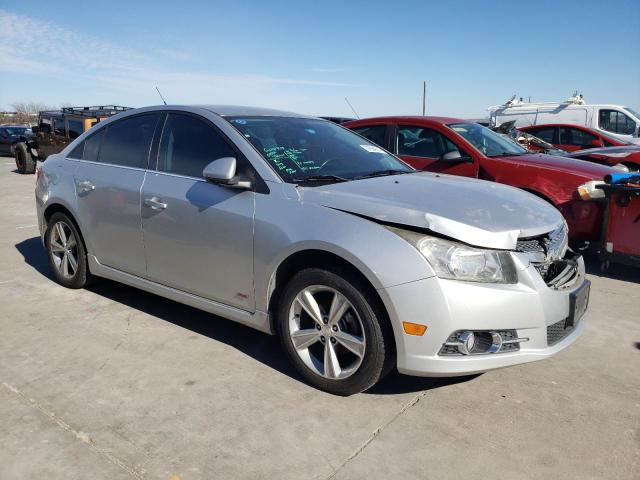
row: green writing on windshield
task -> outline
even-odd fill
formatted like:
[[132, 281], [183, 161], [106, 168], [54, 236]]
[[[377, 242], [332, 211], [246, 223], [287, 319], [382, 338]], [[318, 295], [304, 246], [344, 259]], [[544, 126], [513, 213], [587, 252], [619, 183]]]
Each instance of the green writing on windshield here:
[[305, 172], [319, 169], [320, 167], [311, 160], [304, 160], [303, 157], [307, 149], [289, 148], [278, 146], [274, 147], [264, 148], [265, 155], [274, 165], [278, 171], [283, 171], [289, 174], [295, 173], [299, 171]]

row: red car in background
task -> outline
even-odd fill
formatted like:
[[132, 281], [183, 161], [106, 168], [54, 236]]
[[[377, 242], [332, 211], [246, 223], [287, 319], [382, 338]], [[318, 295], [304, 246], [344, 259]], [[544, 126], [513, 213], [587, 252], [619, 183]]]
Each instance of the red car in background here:
[[579, 160], [530, 152], [502, 136], [479, 124], [454, 118], [401, 116], [397, 117], [381, 117], [347, 122], [342, 125], [351, 129], [396, 155], [415, 168], [435, 172], [476, 178], [506, 184], [526, 190], [548, 201], [561, 211], [569, 226], [570, 238], [574, 243], [584, 241], [594, 242], [600, 239], [604, 203], [597, 198], [603, 195], [595, 187], [594, 181], [602, 181], [604, 175], [617, 172], [612, 168]]
[[584, 126], [569, 124], [545, 124], [518, 128], [518, 130], [531, 134], [553, 145], [557, 148], [570, 152], [576, 152], [569, 157], [582, 159], [606, 165], [623, 165], [632, 171], [640, 170], [640, 146], [626, 141], [611, 137], [596, 130]]

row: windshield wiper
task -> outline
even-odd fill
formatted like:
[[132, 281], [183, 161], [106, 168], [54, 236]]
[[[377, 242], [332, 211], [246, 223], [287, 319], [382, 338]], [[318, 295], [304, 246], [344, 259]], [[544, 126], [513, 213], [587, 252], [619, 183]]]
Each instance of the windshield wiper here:
[[325, 182], [329, 181], [338, 182], [346, 182], [350, 180], [347, 178], [335, 175], [316, 175], [300, 179], [292, 179], [291, 181], [295, 183], [314, 182]]
[[390, 169], [385, 170], [375, 171], [365, 175], [355, 177], [355, 179], [362, 179], [375, 177], [395, 175], [404, 174], [413, 172], [413, 170], [406, 170]]

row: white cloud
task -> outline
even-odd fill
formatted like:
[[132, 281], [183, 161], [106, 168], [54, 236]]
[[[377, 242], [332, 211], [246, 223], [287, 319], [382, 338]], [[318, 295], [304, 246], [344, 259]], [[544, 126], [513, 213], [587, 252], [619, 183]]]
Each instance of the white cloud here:
[[[192, 54], [185, 50], [156, 49], [142, 52], [92, 36], [79, 33], [50, 22], [12, 13], [0, 9], [0, 72], [46, 77], [49, 82], [81, 81], [87, 88], [79, 97], [100, 99], [109, 94], [111, 98], [139, 98], [138, 105], [157, 100], [154, 86], [158, 85], [168, 101], [177, 103], [188, 102], [235, 103], [265, 105], [293, 108], [309, 99], [294, 87], [315, 87], [328, 89], [356, 87], [353, 84], [305, 79], [283, 78], [251, 73], [231, 74], [227, 75], [203, 71], [197, 72], [174, 71], [163, 65], [172, 61], [188, 61]], [[321, 69], [313, 70], [321, 74]]]

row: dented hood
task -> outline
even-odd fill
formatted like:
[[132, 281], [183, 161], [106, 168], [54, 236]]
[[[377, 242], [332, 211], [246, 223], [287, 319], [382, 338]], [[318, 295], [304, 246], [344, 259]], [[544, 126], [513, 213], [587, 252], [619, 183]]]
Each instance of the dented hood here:
[[476, 246], [500, 249], [514, 249], [518, 238], [535, 236], [549, 232], [562, 225], [563, 217], [553, 206], [529, 193], [505, 185], [468, 178], [422, 172], [418, 173], [381, 177], [320, 186], [300, 188], [301, 200], [356, 214], [383, 222], [428, 229], [436, 233]]

